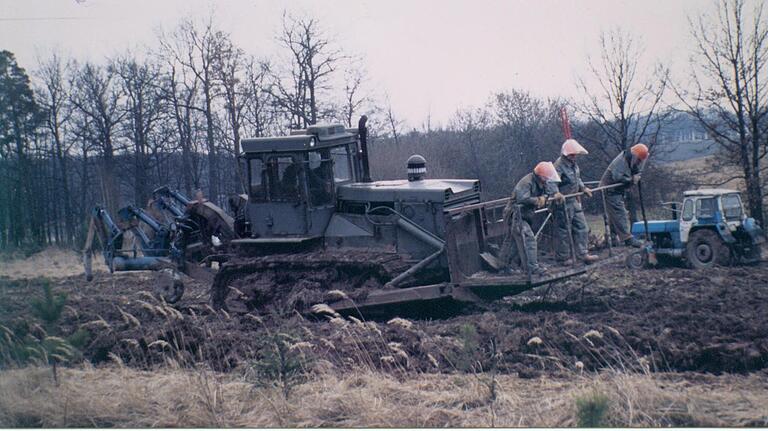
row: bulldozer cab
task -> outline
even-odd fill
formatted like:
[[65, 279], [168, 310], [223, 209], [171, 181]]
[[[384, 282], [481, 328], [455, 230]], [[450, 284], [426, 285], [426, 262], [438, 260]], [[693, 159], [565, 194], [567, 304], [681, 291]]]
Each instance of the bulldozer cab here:
[[253, 238], [270, 239], [284, 238], [309, 239], [321, 237], [335, 209], [336, 201], [336, 189], [338, 185], [355, 181], [358, 173], [353, 163], [357, 142], [357, 136], [354, 130], [349, 131], [338, 125], [326, 126], [319, 125], [298, 131], [287, 137], [244, 139], [241, 143], [247, 164], [249, 201], [247, 211]]

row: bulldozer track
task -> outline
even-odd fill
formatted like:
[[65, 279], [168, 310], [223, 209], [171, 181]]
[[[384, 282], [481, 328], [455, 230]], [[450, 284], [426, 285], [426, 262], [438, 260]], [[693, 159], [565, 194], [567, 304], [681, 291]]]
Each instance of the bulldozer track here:
[[215, 278], [211, 288], [211, 302], [214, 308], [236, 313], [246, 313], [254, 311], [281, 314], [306, 311], [311, 305], [327, 301], [329, 292], [337, 296], [342, 295], [355, 299], [364, 298], [372, 289], [382, 289], [388, 281], [408, 269], [413, 264], [397, 254], [352, 251], [340, 252], [314, 251], [294, 254], [278, 254], [248, 258], [236, 258], [224, 263]]

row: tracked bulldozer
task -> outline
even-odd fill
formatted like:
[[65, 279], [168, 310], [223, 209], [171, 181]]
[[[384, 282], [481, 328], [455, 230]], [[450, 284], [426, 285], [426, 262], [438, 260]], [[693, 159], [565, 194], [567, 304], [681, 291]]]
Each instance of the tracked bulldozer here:
[[[366, 314], [407, 309], [418, 315], [433, 311], [451, 310], [466, 304], [496, 299], [587, 272], [600, 265], [562, 267], [541, 277], [534, 276], [521, 269], [499, 272], [506, 264], [498, 261], [499, 247], [510, 227], [501, 214], [507, 199], [481, 203], [479, 181], [472, 179], [428, 179], [426, 161], [420, 156], [412, 156], [407, 163], [407, 179], [372, 181], [368, 159], [366, 118], [362, 117], [356, 130], [337, 125], [315, 125], [283, 137], [243, 139], [241, 144], [248, 175], [248, 194], [236, 198], [234, 222], [236, 238], [224, 242], [221, 254], [225, 256], [212, 284], [211, 299], [214, 307], [246, 312], [267, 307], [285, 312], [293, 310], [307, 311], [315, 304], [324, 303], [337, 312]], [[600, 264], [622, 260], [623, 254], [614, 252]]]

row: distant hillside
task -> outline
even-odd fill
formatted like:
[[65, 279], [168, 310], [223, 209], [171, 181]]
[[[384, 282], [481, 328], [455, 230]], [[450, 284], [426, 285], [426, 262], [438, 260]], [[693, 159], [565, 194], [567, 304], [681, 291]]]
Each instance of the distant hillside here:
[[726, 169], [713, 169], [711, 166], [713, 156], [708, 156], [692, 158], [688, 160], [668, 162], [663, 167], [678, 174], [689, 176], [692, 183], [697, 186], [694, 188], [705, 187], [714, 187], [729, 188], [744, 191], [744, 181], [741, 179], [731, 179], [740, 173], [738, 166], [733, 166]]
[[718, 147], [699, 123], [689, 115], [684, 113], [680, 113], [672, 116], [669, 122], [663, 126], [662, 130], [659, 134], [654, 159], [659, 163], [664, 164], [700, 158], [717, 154]]

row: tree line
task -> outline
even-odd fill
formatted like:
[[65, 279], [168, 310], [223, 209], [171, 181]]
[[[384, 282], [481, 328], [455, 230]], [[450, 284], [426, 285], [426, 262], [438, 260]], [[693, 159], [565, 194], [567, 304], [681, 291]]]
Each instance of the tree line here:
[[[765, 95], [767, 32], [761, 4], [734, 0], [721, 0], [714, 13], [690, 20], [695, 43], [687, 79], [673, 79], [668, 67], [645, 63], [640, 39], [619, 29], [601, 33], [600, 49], [577, 84], [583, 95], [579, 100], [538, 97], [518, 88], [494, 92], [483, 106], [458, 110], [447, 124], [433, 128], [428, 118], [420, 127], [407, 126], [388, 103], [374, 93], [360, 58], [349, 54], [327, 36], [317, 19], [283, 14], [281, 30], [274, 40], [283, 56], [267, 59], [246, 52], [211, 20], [182, 19], [171, 32], [158, 33], [155, 45], [141, 52], [123, 51], [100, 62], [80, 62], [56, 52], [40, 60], [30, 73], [17, 64], [12, 52], [0, 51], [0, 248], [8, 249], [53, 243], [74, 246], [81, 244], [89, 212], [95, 204], [102, 204], [112, 213], [129, 202], [144, 207], [155, 187], [166, 183], [191, 195], [197, 190], [221, 204], [227, 194], [244, 192], [245, 173], [238, 161], [240, 138], [285, 134], [318, 122], [340, 122], [352, 128], [358, 116], [365, 113], [372, 119], [371, 162], [375, 178], [403, 178], [406, 158], [416, 152], [427, 157], [430, 177], [480, 178], [486, 198], [503, 196], [537, 161], [556, 159], [563, 138], [562, 107], [570, 110], [574, 135], [592, 154], [581, 163], [585, 178], [597, 179], [612, 157], [637, 142], [647, 143], [654, 152], [665, 148], [660, 137], [670, 118], [682, 112], [693, 116], [721, 148], [716, 162], [739, 168], [734, 176], [744, 180], [750, 214], [762, 222], [768, 133], [768, 103]], [[645, 178], [655, 199], [667, 199], [695, 181], [652, 167]]]
[[328, 40], [316, 20], [283, 15], [282, 30], [274, 42], [291, 55], [286, 62], [271, 61], [248, 54], [234, 43], [229, 34], [217, 28], [211, 19], [202, 22], [183, 18], [172, 31], [158, 34], [156, 46], [140, 52], [121, 52], [99, 63], [77, 61], [56, 52], [38, 62], [31, 74], [17, 64], [12, 52], [0, 51], [0, 169], [0, 248], [18, 247], [28, 243], [77, 244], [83, 232], [83, 224], [93, 204], [102, 204], [112, 213], [128, 202], [144, 207], [155, 186], [168, 183], [190, 194], [199, 189], [219, 203], [226, 194], [244, 192], [244, 174], [238, 161], [240, 138], [284, 134], [322, 120], [341, 121], [350, 126], [357, 112], [367, 108], [368, 98], [363, 93], [366, 78], [353, 57], [345, 55]]

